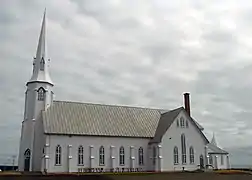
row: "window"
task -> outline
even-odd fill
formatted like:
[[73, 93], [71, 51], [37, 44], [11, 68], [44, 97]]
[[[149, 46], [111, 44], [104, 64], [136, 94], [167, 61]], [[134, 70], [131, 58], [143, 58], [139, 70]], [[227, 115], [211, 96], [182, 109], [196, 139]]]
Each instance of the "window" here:
[[183, 117], [181, 117], [180, 120], [180, 124], [183, 129], [185, 126], [185, 122]]
[[125, 164], [125, 160], [124, 147], [120, 147], [119, 152], [119, 163], [120, 165], [124, 165]]
[[186, 120], [186, 128], [188, 128], [189, 127], [188, 120]]
[[185, 164], [186, 164], [186, 147], [185, 136], [183, 133], [181, 136], [181, 144], [182, 150], [181, 148], [182, 152], [182, 163]]
[[57, 145], [56, 148], [55, 163], [55, 165], [61, 165], [61, 146], [59, 145]]
[[221, 165], [225, 164], [224, 163], [224, 158], [222, 154], [221, 156]]
[[102, 145], [99, 149], [99, 164], [101, 165], [105, 165], [105, 153], [104, 148]]
[[177, 120], [177, 127], [179, 127], [179, 120]]
[[139, 164], [139, 165], [143, 165], [144, 164], [144, 160], [143, 149], [141, 146], [138, 151], [139, 157], [138, 156]]
[[78, 151], [78, 165], [83, 165], [84, 163], [84, 150], [83, 146], [79, 146]]
[[211, 154], [209, 157], [209, 164], [212, 165], [213, 165], [213, 156]]
[[44, 71], [45, 62], [43, 56], [40, 62], [40, 70], [43, 71]]
[[174, 150], [174, 164], [178, 164], [179, 163], [178, 160], [179, 156], [178, 158], [178, 149], [175, 145]]
[[40, 88], [38, 91], [38, 101], [44, 101], [45, 96], [45, 92], [43, 88]]
[[156, 163], [156, 154], [157, 156], [156, 152], [156, 148], [157, 147], [153, 146], [153, 165], [157, 164]]
[[191, 146], [189, 150], [190, 156], [190, 164], [194, 164], [194, 148]]

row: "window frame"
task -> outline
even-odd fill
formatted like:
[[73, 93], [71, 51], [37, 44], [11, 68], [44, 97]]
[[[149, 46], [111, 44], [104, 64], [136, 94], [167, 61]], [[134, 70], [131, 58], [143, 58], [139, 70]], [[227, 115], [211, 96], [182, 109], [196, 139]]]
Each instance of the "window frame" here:
[[194, 152], [194, 148], [191, 146], [189, 149], [189, 158], [190, 164], [194, 164], [195, 163]]
[[81, 144], [78, 148], [78, 166], [83, 166], [84, 164], [84, 149], [82, 145]]
[[141, 146], [138, 150], [138, 164], [140, 165], [144, 165], [144, 151], [142, 147]]
[[37, 99], [39, 101], [44, 101], [45, 99], [45, 92], [44, 88], [40, 87], [38, 90], [38, 94], [37, 92], [38, 96]]
[[55, 151], [55, 166], [61, 166], [61, 161], [62, 161], [61, 157], [62, 155], [62, 149], [60, 145], [57, 145]]
[[104, 146], [100, 146], [99, 151], [99, 166], [105, 166], [105, 151]]
[[178, 165], [179, 163], [179, 159], [178, 148], [176, 145], [173, 150], [173, 157], [174, 165]]

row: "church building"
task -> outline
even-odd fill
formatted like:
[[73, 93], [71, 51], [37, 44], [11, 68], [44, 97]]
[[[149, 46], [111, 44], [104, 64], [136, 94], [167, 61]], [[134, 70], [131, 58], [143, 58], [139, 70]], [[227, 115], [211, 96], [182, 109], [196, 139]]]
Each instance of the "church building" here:
[[49, 74], [49, 63], [46, 52], [46, 14], [44, 13], [37, 49], [36, 56], [33, 61], [33, 70], [31, 78], [26, 84], [24, 116], [21, 133], [18, 166], [19, 171], [62, 172], [74, 172], [90, 170], [95, 171], [166, 171], [194, 170], [201, 168], [205, 170], [214, 169], [227, 169], [230, 167], [229, 160], [229, 153], [218, 147], [214, 136], [211, 142], [207, 139], [203, 132], [204, 128], [190, 115], [190, 101], [189, 93], [184, 93], [184, 107], [179, 107], [171, 110], [97, 104], [62, 101], [54, 100], [54, 93], [53, 89], [54, 85]]

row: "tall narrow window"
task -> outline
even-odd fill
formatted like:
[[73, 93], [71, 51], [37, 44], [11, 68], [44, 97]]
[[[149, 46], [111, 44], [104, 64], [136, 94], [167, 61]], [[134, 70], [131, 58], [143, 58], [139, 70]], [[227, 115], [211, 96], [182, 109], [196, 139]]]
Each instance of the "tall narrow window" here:
[[84, 150], [83, 146], [79, 146], [78, 151], [78, 165], [83, 165], [84, 163]]
[[141, 146], [138, 151], [138, 154], [139, 158], [138, 156], [139, 164], [140, 165], [144, 165], [144, 158], [143, 149]]
[[38, 101], [44, 101], [45, 97], [45, 92], [43, 88], [39, 88], [38, 93]]
[[181, 117], [180, 120], [180, 125], [183, 129], [185, 126], [185, 121], [183, 117]]
[[101, 166], [105, 165], [105, 153], [104, 148], [102, 145], [99, 149], [99, 165]]
[[186, 128], [188, 128], [189, 127], [188, 120], [186, 120]]
[[40, 62], [40, 70], [43, 71], [44, 71], [45, 62], [43, 56]]
[[55, 165], [61, 165], [61, 146], [59, 145], [57, 145], [56, 148], [55, 163]]
[[179, 127], [179, 120], [177, 120], [177, 127]]
[[222, 154], [221, 156], [221, 165], [225, 164], [224, 163], [224, 158]]
[[174, 164], [178, 164], [179, 163], [178, 158], [179, 158], [178, 153], [178, 149], [175, 145], [174, 149], [174, 153], [173, 151], [174, 157]]
[[121, 166], [125, 164], [125, 156], [124, 147], [120, 147], [119, 152], [119, 163]]
[[183, 133], [181, 136], [181, 144], [182, 150], [181, 148], [182, 154], [182, 163], [185, 164], [186, 164], [186, 147], [185, 136]]
[[190, 156], [190, 164], [194, 164], [194, 148], [191, 146], [189, 150]]
[[153, 146], [153, 165], [157, 164], [156, 163], [156, 159], [157, 153], [156, 152], [156, 148], [157, 147]]

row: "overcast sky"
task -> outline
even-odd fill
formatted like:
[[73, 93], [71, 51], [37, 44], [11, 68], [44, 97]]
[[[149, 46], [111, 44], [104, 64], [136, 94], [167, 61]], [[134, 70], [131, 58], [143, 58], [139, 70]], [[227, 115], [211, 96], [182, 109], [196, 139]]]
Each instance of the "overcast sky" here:
[[0, 100], [0, 154], [17, 154], [19, 145], [21, 123], [23, 119], [25, 84], [31, 76], [32, 68], [32, 60], [35, 55], [44, 8], [47, 7], [47, 55], [51, 59], [50, 68], [51, 77], [55, 84], [54, 92], [57, 100], [64, 100], [136, 106], [167, 109], [172, 109], [183, 105], [183, 92], [191, 92], [191, 115], [205, 128], [204, 132], [209, 139], [215, 131], [216, 138], [221, 147], [237, 149], [252, 146], [252, 100], [252, 12], [252, 2], [248, 0], [213, 0], [209, 1], [195, 0], [152, 0], [41, 0], [1, 0], [0, 5]]

